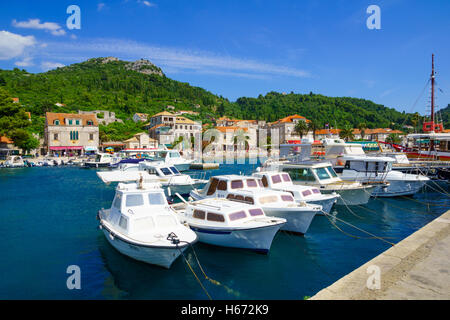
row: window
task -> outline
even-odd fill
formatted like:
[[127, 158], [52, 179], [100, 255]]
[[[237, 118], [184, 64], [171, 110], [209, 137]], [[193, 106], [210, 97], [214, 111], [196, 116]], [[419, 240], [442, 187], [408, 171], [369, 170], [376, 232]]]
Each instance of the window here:
[[164, 175], [172, 175], [172, 172], [167, 168], [161, 168], [160, 170], [162, 171]]
[[206, 215], [207, 214], [203, 211], [199, 210], [194, 210], [193, 217], [193, 218], [200, 219], [204, 220]]
[[244, 196], [240, 195], [235, 195], [234, 199], [238, 201], [245, 201], [245, 200]]
[[80, 123], [79, 120], [76, 120], [75, 123], [77, 125], [81, 124]]
[[279, 175], [275, 175], [271, 177], [272, 181], [274, 184], [281, 183], [282, 181], [280, 176]]
[[290, 195], [281, 195], [281, 199], [286, 202], [293, 202], [294, 200], [292, 196]]
[[243, 181], [241, 180], [234, 180], [232, 181], [231, 182], [231, 189], [239, 189], [243, 188]]
[[224, 222], [225, 220], [225, 219], [223, 215], [210, 212], [208, 212], [207, 216], [207, 220], [209, 221], [220, 222]]
[[58, 120], [54, 120], [54, 125], [60, 125], [60, 121]]
[[266, 176], [263, 176], [262, 181], [263, 186], [267, 188], [268, 186], [268, 181]]
[[116, 194], [116, 196], [113, 203], [113, 207], [120, 210], [121, 203], [122, 197], [122, 195], [120, 194]]
[[227, 182], [222, 180], [223, 181], [220, 181], [217, 187], [218, 190], [225, 191], [227, 190]]
[[219, 180], [215, 178], [214, 177], [211, 181], [209, 188], [207, 192], [207, 195], [213, 195], [215, 193], [217, 186], [219, 182]]
[[258, 181], [259, 188], [260, 187], [264, 187], [263, 182], [262, 183], [261, 179], [256, 180]]
[[331, 176], [335, 178], [338, 177], [338, 176], [332, 167], [328, 167], [328, 171], [331, 175]]
[[94, 134], [89, 134], [89, 140], [93, 140], [94, 138]]
[[72, 125], [72, 120], [70, 119], [69, 121], [68, 119], [69, 125]]
[[315, 171], [317, 175], [320, 180], [326, 179], [330, 179], [330, 176], [327, 170], [325, 169], [327, 168], [318, 168], [316, 169], [315, 170]]
[[54, 134], [54, 140], [58, 140], [58, 134]]
[[254, 204], [254, 199], [251, 197], [245, 197], [245, 202], [249, 203], [250, 204]]
[[256, 180], [252, 179], [247, 179], [247, 186], [250, 188], [257, 187], [257, 185]]
[[283, 176], [282, 177], [284, 182], [290, 182], [291, 180], [289, 174], [285, 173], [281, 175]]
[[248, 217], [247, 216], [245, 212], [246, 211], [239, 211], [231, 214], [229, 214], [229, 217], [230, 221], [233, 221], [241, 219]]
[[78, 131], [70, 131], [70, 140], [78, 140]]
[[319, 194], [320, 193], [319, 189], [315, 188], [313, 189], [312, 190], [314, 194]]
[[143, 204], [143, 198], [141, 194], [136, 194], [134, 195], [127, 195], [126, 198], [126, 205], [127, 207], [142, 206]]
[[259, 202], [262, 204], [278, 202], [278, 200], [277, 196], [267, 196], [259, 198]]
[[263, 211], [261, 209], [257, 208], [258, 209], [250, 209], [249, 212], [251, 216], [257, 216], [264, 215]]
[[228, 194], [227, 197], [227, 199], [232, 200], [235, 198], [233, 194]]
[[93, 121], [89, 120], [87, 121], [87, 125], [92, 126], [93, 125]]
[[180, 172], [174, 167], [170, 167], [170, 170], [175, 174], [180, 174]]
[[306, 197], [312, 194], [313, 193], [309, 190], [306, 190], [302, 192], [302, 194], [305, 198]]
[[119, 225], [122, 229], [127, 230], [127, 218], [126, 218], [123, 216], [121, 216], [119, 221]]
[[300, 169], [294, 168], [286, 168], [282, 170], [289, 173], [292, 180], [297, 181], [315, 181], [315, 178], [311, 170], [307, 168], [298, 168]]
[[150, 205], [164, 205], [165, 203], [165, 199], [161, 193], [149, 193], [148, 196], [148, 198]]

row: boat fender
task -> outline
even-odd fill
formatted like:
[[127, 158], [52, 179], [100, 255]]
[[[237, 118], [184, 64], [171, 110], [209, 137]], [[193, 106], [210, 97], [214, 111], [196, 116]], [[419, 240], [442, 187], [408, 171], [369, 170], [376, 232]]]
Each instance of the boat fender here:
[[103, 228], [103, 227], [100, 223], [98, 226], [99, 231], [100, 230], [104, 229]]
[[304, 201], [300, 201], [300, 206], [305, 207], [306, 206], [306, 202]]
[[113, 233], [111, 232], [109, 235], [110, 239], [113, 240], [115, 239], [115, 237]]

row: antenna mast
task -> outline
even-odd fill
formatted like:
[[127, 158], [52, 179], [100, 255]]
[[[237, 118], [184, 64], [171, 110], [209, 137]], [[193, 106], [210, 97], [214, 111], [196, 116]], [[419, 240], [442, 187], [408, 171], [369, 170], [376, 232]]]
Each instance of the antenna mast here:
[[434, 61], [434, 54], [432, 54], [432, 64], [431, 83], [431, 119], [430, 117], [431, 123], [431, 131], [434, 132], [435, 130], [435, 125], [434, 106], [434, 90], [435, 80]]

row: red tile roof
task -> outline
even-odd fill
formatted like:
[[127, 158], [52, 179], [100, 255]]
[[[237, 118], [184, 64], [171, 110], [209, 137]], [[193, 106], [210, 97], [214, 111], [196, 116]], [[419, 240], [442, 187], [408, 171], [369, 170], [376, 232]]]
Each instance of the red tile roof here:
[[79, 119], [83, 120], [81, 125], [86, 126], [88, 121], [92, 121], [94, 126], [98, 126], [97, 118], [96, 118], [95, 114], [83, 114], [61, 113], [55, 113], [47, 112], [46, 115], [46, 124], [49, 125], [54, 125], [54, 120], [59, 120], [59, 125], [64, 126], [66, 125], [65, 120], [66, 119]]

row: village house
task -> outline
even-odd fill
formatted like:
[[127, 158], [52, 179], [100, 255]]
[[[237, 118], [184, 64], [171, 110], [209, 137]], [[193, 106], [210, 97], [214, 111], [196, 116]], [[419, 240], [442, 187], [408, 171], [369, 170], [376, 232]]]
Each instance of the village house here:
[[149, 133], [150, 137], [158, 141], [159, 144], [168, 146], [170, 145], [181, 136], [188, 138], [195, 137], [199, 134], [201, 134], [202, 128], [202, 124], [182, 116], [178, 116], [167, 111], [163, 111], [152, 116], [148, 125]]
[[[269, 123], [270, 132], [270, 136], [274, 135], [274, 131], [278, 131], [279, 143], [289, 143], [295, 141], [300, 141], [300, 136], [295, 132], [295, 128], [296, 124], [300, 121], [304, 121], [306, 123], [310, 122], [309, 120], [302, 116], [296, 114], [281, 119], [270, 124]], [[304, 138], [313, 138], [312, 132], [309, 132], [302, 137]]]
[[107, 125], [111, 123], [118, 122], [123, 123], [123, 120], [115, 118], [115, 112], [107, 111], [108, 110], [103, 110], [85, 111], [79, 110], [78, 113], [81, 114], [93, 114], [96, 116], [97, 120], [100, 124]]
[[47, 111], [46, 115], [44, 137], [44, 145], [47, 153], [61, 155], [78, 155], [83, 154], [88, 151], [97, 151], [99, 144], [99, 133], [98, 122], [94, 114], [52, 113]]
[[254, 150], [257, 146], [257, 129], [253, 128], [240, 127], [236, 126], [218, 126], [213, 128], [212, 135], [216, 137], [213, 143], [217, 146], [215, 150], [220, 151], [235, 151], [239, 148], [246, 150]]
[[144, 132], [136, 134], [133, 137], [124, 141], [125, 145], [125, 149], [153, 149], [158, 147], [158, 143], [157, 140], [150, 138], [148, 134]]
[[132, 118], [134, 122], [146, 122], [148, 119], [148, 115], [143, 113], [135, 113]]

